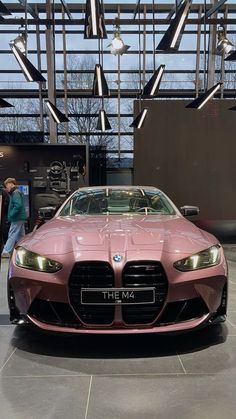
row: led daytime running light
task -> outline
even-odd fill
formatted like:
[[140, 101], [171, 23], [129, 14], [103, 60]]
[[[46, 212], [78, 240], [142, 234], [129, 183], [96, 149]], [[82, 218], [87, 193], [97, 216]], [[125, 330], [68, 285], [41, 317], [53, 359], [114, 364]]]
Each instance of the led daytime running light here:
[[183, 259], [176, 262], [175, 262], [173, 266], [177, 269], [184, 272], [185, 271], [191, 271], [212, 267], [218, 265], [220, 262], [220, 245], [214, 245], [207, 249], [195, 254]]
[[20, 246], [16, 248], [15, 253], [15, 264], [20, 267], [23, 268], [35, 271], [50, 273], [54, 273], [58, 271], [63, 267], [60, 263], [30, 251]]

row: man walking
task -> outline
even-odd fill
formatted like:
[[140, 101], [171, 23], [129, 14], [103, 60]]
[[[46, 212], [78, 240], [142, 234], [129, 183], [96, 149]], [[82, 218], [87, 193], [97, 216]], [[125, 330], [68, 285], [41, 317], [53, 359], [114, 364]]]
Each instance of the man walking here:
[[17, 189], [16, 184], [16, 179], [12, 178], [7, 178], [4, 182], [5, 187], [10, 196], [10, 200], [8, 210], [8, 221], [11, 223], [8, 235], [8, 238], [4, 246], [2, 253], [2, 258], [9, 258], [16, 242], [20, 240], [25, 234], [25, 230], [24, 223], [27, 217], [24, 202], [24, 197], [22, 193]]

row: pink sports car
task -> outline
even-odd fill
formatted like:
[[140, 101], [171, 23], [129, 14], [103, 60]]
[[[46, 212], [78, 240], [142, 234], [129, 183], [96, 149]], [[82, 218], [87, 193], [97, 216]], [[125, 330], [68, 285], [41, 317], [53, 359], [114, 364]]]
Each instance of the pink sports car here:
[[81, 188], [70, 196], [51, 219], [35, 231], [29, 234], [18, 243], [11, 258], [8, 279], [8, 296], [11, 320], [20, 324], [26, 322], [43, 330], [54, 332], [104, 334], [159, 333], [184, 331], [225, 320], [227, 304], [227, 265], [221, 245], [215, 237], [197, 227], [184, 217], [198, 213], [198, 207], [183, 206], [180, 211], [163, 192], [153, 187], [133, 186], [105, 186]]

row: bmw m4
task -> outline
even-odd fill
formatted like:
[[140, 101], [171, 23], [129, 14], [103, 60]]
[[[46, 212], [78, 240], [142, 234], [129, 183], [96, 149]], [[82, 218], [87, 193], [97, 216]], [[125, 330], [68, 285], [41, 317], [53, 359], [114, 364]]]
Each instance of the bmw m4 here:
[[8, 278], [8, 296], [11, 319], [18, 322], [27, 322], [42, 330], [65, 333], [118, 334], [177, 332], [191, 330], [225, 319], [227, 304], [227, 265], [221, 245], [214, 236], [200, 229], [185, 217], [196, 214], [199, 208], [186, 206], [179, 210], [163, 192], [153, 187], [137, 186], [105, 186], [81, 188], [69, 197], [51, 219], [35, 231], [27, 235], [16, 245], [10, 262]]

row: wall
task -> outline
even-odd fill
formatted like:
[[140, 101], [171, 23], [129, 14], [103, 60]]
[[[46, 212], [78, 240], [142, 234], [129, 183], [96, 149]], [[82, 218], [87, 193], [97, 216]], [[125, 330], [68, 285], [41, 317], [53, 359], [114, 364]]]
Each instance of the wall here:
[[[201, 220], [236, 220], [236, 141], [235, 137], [236, 119], [236, 112], [227, 109], [236, 104], [232, 101], [212, 100], [202, 110], [186, 109], [185, 105], [190, 101], [149, 101], [145, 100], [143, 106], [149, 107], [144, 127], [134, 132], [134, 184], [140, 184], [157, 186], [168, 194], [179, 207], [183, 205], [196, 205], [200, 207]], [[138, 105], [136, 101], [134, 109], [138, 111]]]
[[133, 170], [131, 169], [107, 169], [106, 174], [106, 184], [109, 185], [132, 185], [133, 183]]

